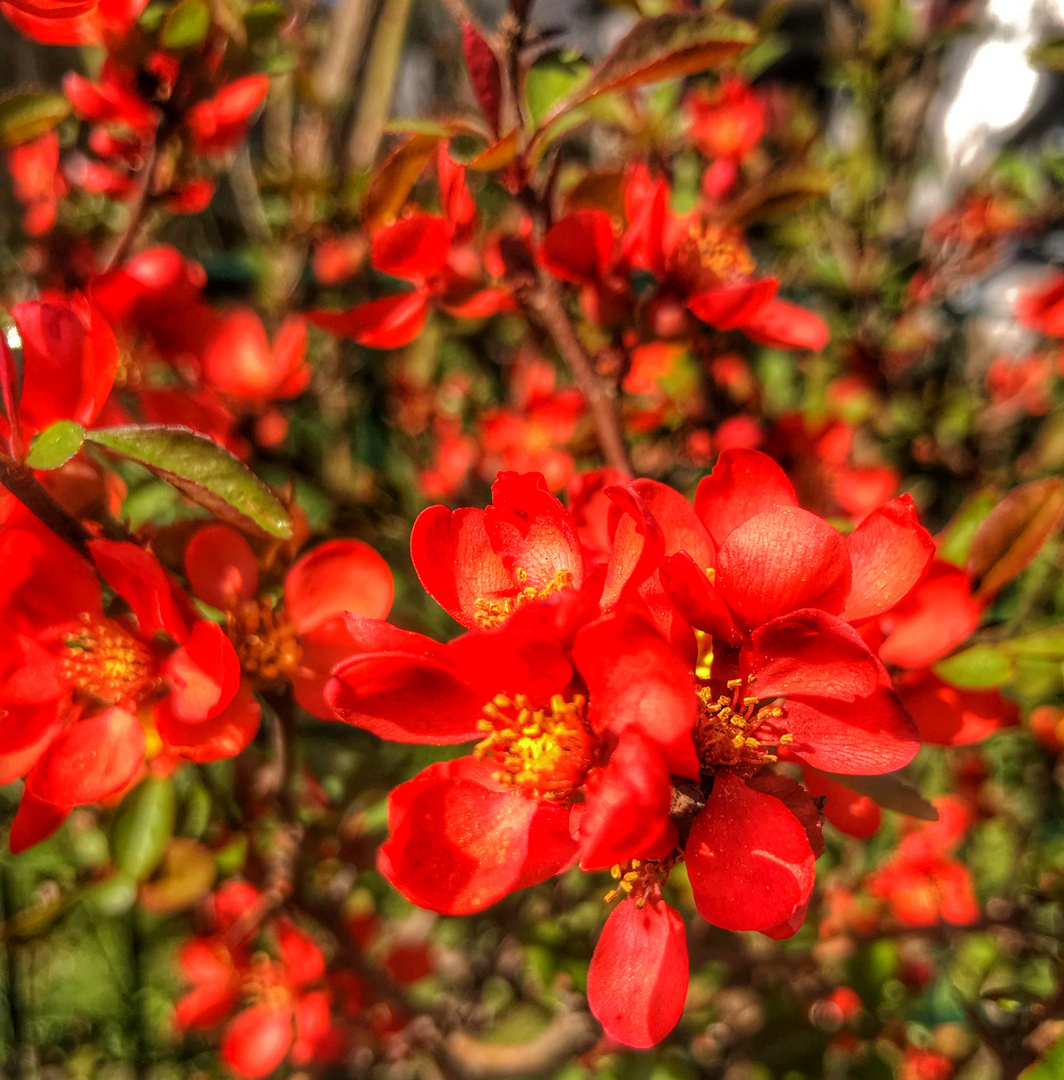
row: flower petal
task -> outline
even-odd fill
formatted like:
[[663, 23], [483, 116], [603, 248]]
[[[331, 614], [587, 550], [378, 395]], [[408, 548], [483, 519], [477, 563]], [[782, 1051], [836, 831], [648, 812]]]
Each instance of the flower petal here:
[[868, 515], [845, 540], [852, 568], [851, 590], [841, 617], [851, 622], [871, 618], [888, 610], [904, 598], [922, 579], [934, 556], [934, 544], [927, 531], [920, 525], [911, 496], [902, 495], [878, 508]]
[[372, 260], [375, 268], [384, 274], [415, 282], [422, 281], [440, 272], [446, 263], [451, 241], [451, 228], [444, 218], [428, 214], [416, 213], [403, 218], [376, 234], [372, 247]]
[[307, 320], [335, 335], [351, 339], [367, 347], [378, 349], [393, 349], [409, 343], [422, 331], [428, 315], [430, 296], [426, 290], [418, 288], [411, 292], [388, 296], [359, 305], [345, 312], [325, 311], [311, 311], [306, 314]]
[[699, 483], [695, 498], [695, 512], [718, 547], [730, 532], [757, 514], [781, 506], [798, 506], [798, 501], [792, 485], [780, 467], [767, 455], [751, 449], [730, 449], [721, 453], [710, 475]]
[[183, 642], [189, 633], [175, 601], [171, 584], [164, 570], [154, 556], [134, 543], [125, 541], [91, 540], [89, 546], [97, 566], [108, 584], [128, 602], [136, 615], [141, 636], [148, 640], [158, 631], [165, 632], [176, 641]]
[[215, 523], [198, 530], [189, 541], [185, 549], [184, 564], [187, 577], [196, 596], [218, 609], [226, 610], [252, 599], [258, 592], [259, 576], [257, 561], [249, 543], [243, 535], [228, 525]]
[[590, 1008], [608, 1036], [627, 1046], [648, 1048], [661, 1041], [674, 1027], [682, 1014], [688, 991], [689, 967], [684, 922], [678, 912], [665, 902], [655, 887], [641, 907], [632, 899], [624, 900], [610, 913], [595, 949], [588, 972], [588, 1000]]
[[390, 567], [380, 554], [368, 544], [355, 539], [337, 539], [322, 544], [300, 558], [291, 568], [285, 578], [285, 612], [302, 635], [332, 618], [349, 613], [370, 618], [384, 619], [390, 610], [394, 596], [394, 583]]
[[1019, 708], [995, 689], [981, 691], [961, 689], [946, 683], [928, 669], [902, 675], [897, 681], [900, 699], [915, 721], [921, 741], [935, 745], [960, 746], [982, 742], [997, 730], [1019, 723]]
[[715, 565], [716, 545], [689, 501], [668, 485], [650, 479], [638, 479], [629, 486], [640, 497], [661, 528], [664, 540], [665, 555], [670, 556], [680, 551], [686, 552], [703, 571]]
[[814, 856], [802, 824], [778, 797], [754, 791], [730, 771], [719, 771], [714, 778], [714, 786], [705, 808], [695, 817], [686, 846], [686, 859], [697, 911], [709, 922], [729, 930], [763, 930], [790, 919], [808, 901], [814, 882]]

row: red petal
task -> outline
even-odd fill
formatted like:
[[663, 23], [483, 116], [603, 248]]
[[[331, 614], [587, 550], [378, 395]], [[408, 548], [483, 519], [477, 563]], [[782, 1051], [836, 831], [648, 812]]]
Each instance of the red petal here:
[[683, 617], [694, 627], [722, 640], [733, 642], [738, 637], [731, 614], [704, 570], [698, 567], [690, 555], [682, 551], [666, 559], [662, 572], [670, 598]]
[[614, 245], [614, 228], [609, 215], [603, 210], [584, 208], [568, 214], [550, 228], [539, 254], [539, 261], [546, 271], [560, 280], [580, 284], [594, 284], [604, 277], [612, 260]]
[[1003, 697], [998, 690], [977, 691], [960, 689], [945, 682], [928, 670], [906, 673], [898, 681], [898, 692], [902, 702], [911, 714], [919, 730], [921, 741], [935, 745], [958, 746], [981, 742], [1002, 728], [1016, 725], [1019, 721], [1019, 711], [1016, 704]]
[[856, 621], [882, 614], [903, 599], [923, 577], [934, 556], [934, 545], [927, 531], [919, 523], [911, 495], [902, 495], [878, 508], [866, 517], [846, 540], [852, 568], [851, 590], [841, 617], [849, 621]]
[[451, 243], [451, 227], [443, 217], [425, 214], [414, 214], [397, 221], [377, 234], [373, 240], [372, 259], [374, 267], [383, 273], [410, 281], [422, 281], [439, 273], [446, 263]]
[[699, 483], [695, 498], [695, 511], [718, 547], [730, 532], [757, 514], [781, 506], [797, 506], [798, 502], [793, 487], [781, 468], [770, 457], [756, 450], [732, 449], [721, 453], [711, 474]]
[[195, 723], [188, 723], [176, 717], [168, 706], [168, 698], [159, 703], [154, 712], [155, 725], [164, 746], [171, 753], [191, 761], [206, 762], [234, 757], [250, 744], [259, 728], [261, 717], [261, 708], [249, 684], [241, 680], [231, 702], [222, 712], [208, 720]]
[[731, 532], [718, 553], [715, 582], [717, 590], [740, 621], [751, 628], [801, 608], [819, 608], [836, 615], [841, 610], [850, 586], [851, 571], [844, 538], [820, 517], [796, 507], [780, 507], [757, 515]]
[[119, 708], [110, 708], [100, 715], [75, 723], [56, 738], [27, 778], [26, 788], [34, 798], [61, 807], [71, 807], [96, 801], [120, 791], [134, 778], [144, 761], [145, 741], [143, 729], [135, 716]]
[[368, 544], [354, 539], [339, 539], [324, 543], [302, 557], [292, 567], [285, 578], [285, 611], [300, 633], [305, 633], [329, 619], [349, 613], [382, 620], [389, 612], [394, 596], [394, 585], [391, 571], [385, 560]]
[[484, 510], [465, 508], [453, 512], [442, 506], [432, 506], [421, 513], [414, 523], [411, 535], [411, 555], [415, 569], [423, 586], [445, 610], [466, 627], [476, 627], [477, 599], [489, 600], [515, 594], [516, 586], [512, 575], [492, 548], [485, 525]]
[[784, 717], [766, 724], [767, 731], [790, 732], [794, 740], [787, 745], [787, 752], [824, 771], [849, 775], [874, 775], [900, 769], [909, 763], [919, 750], [920, 738], [912, 719], [893, 691], [880, 686], [873, 694], [850, 703], [823, 698], [788, 698], [784, 705]]
[[751, 692], [764, 699], [799, 694], [853, 701], [873, 693], [879, 684], [880, 665], [859, 635], [842, 620], [814, 608], [781, 617], [756, 629], [741, 652], [740, 671], [743, 678], [755, 679], [750, 688]]
[[349, 338], [365, 346], [378, 349], [394, 349], [411, 342], [423, 329], [428, 313], [430, 297], [427, 291], [418, 288], [412, 292], [389, 296], [360, 305], [345, 312], [315, 311], [306, 313], [308, 320], [323, 329], [338, 336]]
[[605, 490], [612, 503], [609, 516], [612, 538], [611, 550], [600, 602], [604, 610], [614, 608], [626, 590], [636, 589], [660, 566], [664, 553], [664, 540], [659, 525], [639, 496], [629, 489], [622, 487], [611, 487]]
[[399, 653], [379, 653], [353, 657], [336, 668], [325, 689], [325, 701], [340, 719], [393, 741], [438, 745], [460, 743], [476, 738], [481, 734], [478, 725], [484, 705], [491, 699], [469, 684], [451, 664], [442, 660]]
[[713, 289], [689, 298], [688, 307], [697, 318], [720, 330], [729, 330], [746, 327], [764, 308], [771, 301], [777, 292], [778, 284], [775, 279], [767, 278]]
[[825, 348], [830, 340], [830, 330], [822, 318], [814, 313], [785, 301], [774, 299], [767, 303], [742, 326], [743, 332], [752, 339], [769, 347], [797, 348], [819, 351]]
[[310, 937], [287, 919], [283, 918], [275, 922], [279, 946], [285, 969], [285, 980], [294, 988], [301, 988], [323, 977], [325, 973], [325, 960], [320, 948]]
[[639, 732], [657, 745], [669, 771], [692, 778], [698, 777], [698, 764], [692, 739], [697, 702], [693, 680], [684, 664], [679, 661], [662, 638], [642, 618], [626, 613], [606, 616], [578, 632], [572, 656], [589, 689], [589, 720], [596, 733], [608, 730], [619, 736], [627, 732]]
[[[568, 810], [546, 803], [541, 804], [513, 790], [500, 789], [492, 780], [491, 766], [473, 759], [435, 764], [393, 791], [389, 800], [389, 822], [392, 834], [379, 851], [379, 868], [386, 878], [414, 904], [445, 914], [458, 915], [479, 912], [513, 890], [556, 873], [570, 863], [577, 847], [568, 835]], [[530, 835], [536, 825], [536, 843], [530, 851]]]
[[803, 781], [812, 796], [823, 799], [822, 812], [829, 822], [842, 832], [860, 839], [865, 839], [875, 834], [881, 825], [882, 815], [880, 808], [869, 796], [859, 794], [825, 774], [809, 768], [803, 768]]
[[67, 818], [71, 808], [54, 806], [53, 804], [36, 799], [28, 790], [24, 790], [23, 795], [9, 834], [9, 846], [11, 853], [16, 855], [39, 843], [55, 833]]
[[220, 1047], [220, 1056], [227, 1066], [240, 1076], [254, 1080], [270, 1075], [284, 1060], [293, 1042], [293, 1015], [290, 1005], [261, 1004], [244, 1010], [237, 1015], [225, 1030]]
[[196, 623], [185, 643], [165, 660], [161, 672], [170, 689], [166, 705], [176, 718], [188, 723], [197, 723], [214, 717], [232, 701], [241, 677], [240, 661], [231, 642], [219, 626], [212, 622], [202, 620]]
[[53, 702], [43, 706], [24, 706], [8, 703], [5, 708], [4, 724], [0, 731], [0, 784], [7, 784], [25, 775], [34, 766], [54, 737], [62, 728], [62, 718], [60, 712], [60, 702]]
[[978, 626], [983, 608], [971, 595], [971, 578], [963, 571], [943, 563], [935, 563], [922, 582], [883, 618], [882, 624], [887, 636], [879, 651], [880, 658], [886, 663], [911, 668], [924, 667], [948, 654]]
[[634, 900], [625, 899], [610, 913], [596, 946], [588, 972], [588, 1000], [590, 1008], [608, 1036], [625, 1045], [640, 1048], [650, 1047], [661, 1041], [674, 1027], [682, 1014], [688, 990], [689, 965], [683, 919], [676, 910], [663, 901], [655, 888], [640, 909]]
[[186, 574], [196, 596], [215, 607], [223, 610], [230, 609], [251, 599], [257, 594], [259, 581], [258, 564], [250, 545], [243, 535], [227, 525], [216, 523], [200, 529], [191, 539], [185, 549], [184, 560]]
[[606, 767], [592, 770], [585, 783], [585, 806], [576, 835], [580, 846], [580, 867], [589, 871], [626, 863], [631, 859], [663, 858], [673, 850], [677, 836], [676, 826], [669, 818], [672, 795], [672, 783], [655, 744], [635, 730], [620, 739]]
[[129, 603], [136, 615], [141, 636], [149, 640], [158, 631], [163, 631], [177, 641], [185, 641], [188, 631], [175, 602], [170, 581], [158, 561], [144, 549], [131, 542], [102, 540], [92, 540], [89, 546], [97, 567], [110, 586]]
[[682, 551], [691, 556], [697, 566], [704, 570], [715, 565], [716, 546], [703, 523], [688, 500], [669, 486], [653, 480], [638, 479], [629, 486], [642, 500], [659, 525], [663, 534], [666, 557]]
[[729, 930], [761, 930], [789, 920], [808, 901], [814, 882], [814, 858], [804, 827], [779, 798], [754, 791], [728, 770], [716, 773], [712, 792], [706, 806], [693, 821], [686, 847], [686, 859], [696, 906], [705, 921]]

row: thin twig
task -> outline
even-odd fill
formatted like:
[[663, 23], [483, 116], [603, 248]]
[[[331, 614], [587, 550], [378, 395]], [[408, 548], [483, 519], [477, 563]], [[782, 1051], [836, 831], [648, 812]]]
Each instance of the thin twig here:
[[249, 238], [264, 243], [271, 239], [271, 231], [261, 198], [248, 144], [244, 142], [237, 150], [228, 171], [229, 178], [241, 224]]
[[26, 466], [0, 460], [0, 483], [44, 524], [86, 558], [91, 558], [88, 543], [90, 535], [81, 523], [55, 500], [34, 476], [32, 469]]
[[441, 0], [441, 3], [451, 18], [459, 27], [463, 27], [466, 22], [471, 23], [479, 28], [478, 21], [465, 0]]
[[455, 1070], [468, 1080], [500, 1080], [507, 1077], [542, 1075], [553, 1073], [573, 1057], [589, 1049], [598, 1038], [597, 1026], [586, 1012], [558, 1011], [546, 1029], [528, 1043], [516, 1044], [492, 1043], [475, 1038], [463, 1030], [454, 1031], [445, 1039], [444, 1050]]
[[148, 149], [142, 170], [142, 179], [134, 201], [130, 208], [130, 217], [123, 231], [117, 236], [109, 254], [102, 259], [102, 270], [109, 270], [122, 261], [132, 247], [150, 201], [150, 191], [154, 169], [158, 154], [159, 132]]
[[353, 92], [354, 77], [365, 49], [366, 30], [370, 20], [372, 0], [337, 0], [330, 21], [328, 43], [313, 73], [312, 84], [318, 103], [324, 108], [334, 108], [348, 94]]

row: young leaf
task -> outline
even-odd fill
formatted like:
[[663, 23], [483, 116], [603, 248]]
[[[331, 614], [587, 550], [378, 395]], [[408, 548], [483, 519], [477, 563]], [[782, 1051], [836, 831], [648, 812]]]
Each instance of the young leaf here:
[[1064, 479], [1050, 478], [1025, 484], [1013, 491], [990, 512], [976, 532], [969, 551], [968, 570], [979, 583], [976, 597], [986, 602], [1023, 570], [1058, 526], [1064, 513]]
[[122, 800], [112, 832], [111, 839], [115, 865], [138, 881], [146, 880], [160, 863], [173, 833], [175, 818], [175, 798], [172, 780], [168, 777], [155, 777], [149, 776]]
[[52, 130], [70, 114], [71, 107], [64, 95], [41, 91], [23, 91], [7, 95], [0, 100], [0, 146], [6, 148], [30, 141]]
[[977, 644], [934, 665], [934, 673], [947, 682], [963, 689], [977, 690], [997, 687], [1009, 682], [1015, 673], [1012, 660], [1005, 650], [1007, 645]]
[[292, 523], [286, 511], [266, 486], [237, 459], [210, 439], [185, 427], [158, 425], [131, 425], [87, 431], [86, 439], [121, 457], [138, 462], [223, 520], [243, 528], [284, 539], [292, 536]]
[[1000, 648], [1015, 656], [1054, 660], [1064, 660], [1064, 626], [1058, 625], [1044, 628], [1035, 632], [1000, 643]]
[[47, 470], [57, 469], [77, 453], [82, 447], [85, 437], [85, 432], [81, 425], [73, 421], [63, 420], [52, 425], [36, 437], [25, 462], [34, 469]]
[[367, 228], [376, 229], [390, 224], [401, 210], [413, 186], [438, 147], [441, 137], [435, 134], [415, 133], [402, 143], [386, 160], [373, 177], [362, 199], [360, 210]]
[[193, 47], [199, 44], [206, 38], [211, 26], [211, 12], [206, 0], [181, 0], [169, 11], [163, 22], [160, 37], [161, 44], [167, 48], [177, 50]]
[[493, 132], [498, 136], [500, 129], [500, 113], [502, 94], [502, 80], [498, 60], [493, 50], [471, 21], [467, 21], [462, 28], [463, 46], [467, 71], [479, 105]]
[[930, 802], [925, 799], [912, 787], [894, 774], [887, 774], [872, 776], [855, 776], [836, 774], [830, 774], [832, 779], [858, 793], [867, 796], [880, 806], [921, 820], [934, 821], [938, 820], [938, 811]]
[[990, 490], [983, 490], [971, 496], [964, 501], [947, 524], [937, 539], [938, 549], [938, 559], [962, 569], [966, 566], [973, 539], [980, 526], [988, 515], [1001, 500], [999, 494]]
[[587, 84], [572, 102], [573, 106], [605, 92], [634, 87], [673, 78], [680, 78], [707, 70], [741, 53], [756, 40], [756, 30], [746, 22], [708, 12], [666, 14], [641, 20], [594, 69]]

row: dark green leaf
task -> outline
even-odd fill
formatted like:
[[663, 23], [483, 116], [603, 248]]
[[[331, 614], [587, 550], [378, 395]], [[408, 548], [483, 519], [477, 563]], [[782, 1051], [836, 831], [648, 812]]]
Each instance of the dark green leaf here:
[[55, 423], [37, 436], [26, 459], [27, 464], [35, 469], [52, 470], [60, 467], [80, 450], [84, 442], [85, 432], [81, 425], [73, 421], [66, 420]]
[[1059, 71], [1064, 70], [1064, 38], [1055, 38], [1041, 43], [1028, 51], [1028, 59], [1032, 66]]
[[122, 800], [112, 834], [112, 847], [115, 866], [139, 881], [147, 879], [160, 863], [173, 833], [175, 817], [175, 794], [170, 777], [148, 777]]
[[247, 529], [284, 539], [293, 535], [290, 516], [269, 489], [245, 466], [227, 451], [208, 438], [185, 427], [158, 425], [133, 425], [88, 431], [85, 438], [119, 456], [138, 462], [223, 520]]
[[70, 104], [62, 94], [40, 91], [20, 91], [0, 98], [0, 146], [9, 147], [30, 141], [52, 130], [71, 113]]
[[875, 776], [853, 776], [837, 774], [830, 774], [834, 780], [856, 792], [870, 798], [880, 806], [921, 820], [936, 821], [939, 815], [937, 809], [911, 786], [894, 774], [886, 774]]

